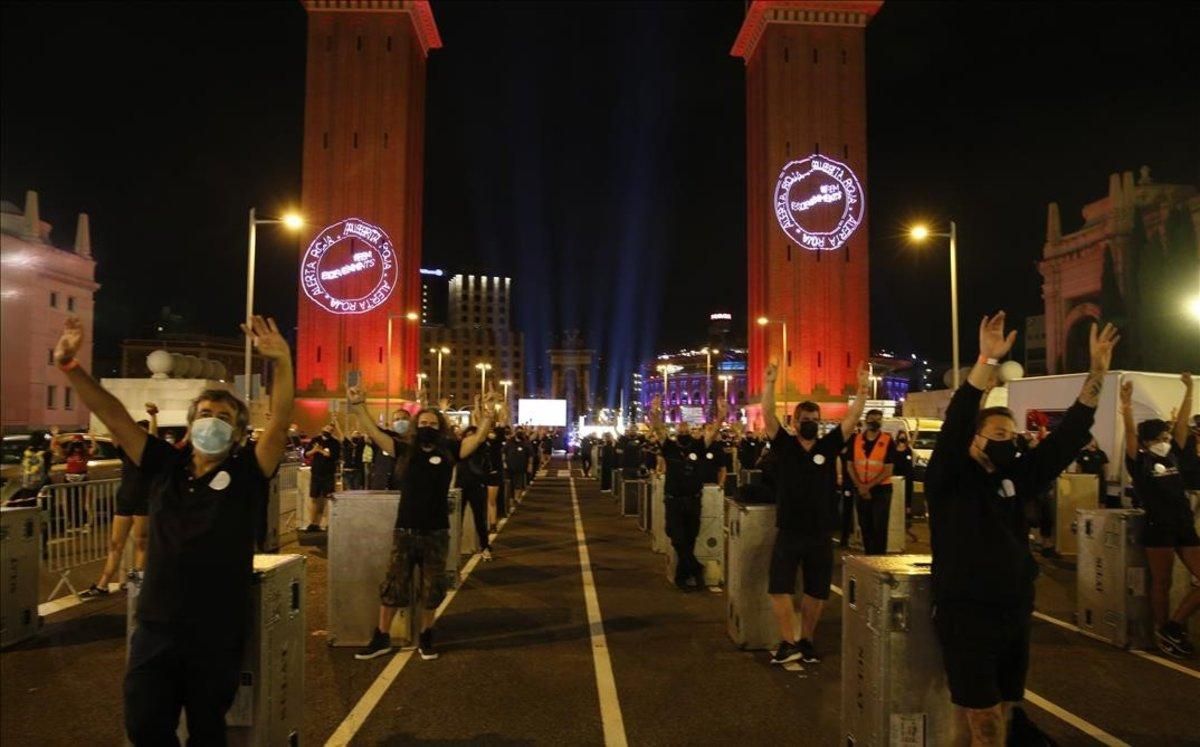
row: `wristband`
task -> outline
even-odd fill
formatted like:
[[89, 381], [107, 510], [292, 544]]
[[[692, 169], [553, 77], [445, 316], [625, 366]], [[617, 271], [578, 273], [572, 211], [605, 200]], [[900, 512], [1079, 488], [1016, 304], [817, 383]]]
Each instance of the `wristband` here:
[[65, 373], [67, 373], [79, 367], [79, 361], [73, 358], [65, 363], [56, 364], [58, 368]]
[[989, 365], [994, 366], [999, 364], [999, 359], [985, 356], [981, 354], [978, 359], [977, 362], [978, 365]]

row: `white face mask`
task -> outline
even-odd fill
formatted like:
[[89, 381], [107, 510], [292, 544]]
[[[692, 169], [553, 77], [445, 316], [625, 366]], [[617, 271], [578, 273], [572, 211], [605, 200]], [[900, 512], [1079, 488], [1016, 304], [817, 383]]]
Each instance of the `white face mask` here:
[[208, 456], [220, 456], [227, 452], [232, 445], [233, 426], [225, 421], [211, 417], [194, 419], [190, 429], [192, 446], [199, 452]]
[[1170, 442], [1156, 442], [1148, 447], [1149, 451], [1156, 456], [1161, 458], [1165, 458], [1170, 454], [1171, 446]]

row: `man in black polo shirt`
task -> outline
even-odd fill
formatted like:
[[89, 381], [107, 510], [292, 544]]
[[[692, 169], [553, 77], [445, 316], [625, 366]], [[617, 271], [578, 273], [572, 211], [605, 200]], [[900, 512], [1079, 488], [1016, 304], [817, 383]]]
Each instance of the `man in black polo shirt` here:
[[[684, 591], [705, 589], [704, 567], [695, 556], [695, 543], [699, 532], [701, 513], [701, 495], [704, 484], [704, 466], [708, 449], [715, 441], [718, 429], [715, 423], [708, 424], [701, 435], [700, 429], [690, 429], [683, 423], [675, 439], [667, 438], [660, 398], [655, 396], [650, 409], [651, 427], [658, 435], [662, 443], [661, 454], [666, 473], [664, 489], [665, 527], [676, 556], [675, 585]], [[724, 406], [718, 410], [718, 420], [724, 419]], [[688, 579], [694, 579], [695, 587], [688, 587]]]
[[241, 325], [260, 353], [272, 362], [271, 410], [273, 417], [252, 449], [239, 446], [249, 427], [249, 410], [242, 401], [226, 390], [207, 390], [193, 401], [188, 411], [188, 446], [181, 451], [148, 434], [135, 423], [121, 403], [79, 367], [76, 355], [82, 343], [82, 324], [70, 318], [55, 349], [55, 360], [86, 406], [105, 424], [140, 470], [149, 487], [150, 530], [146, 572], [138, 602], [138, 627], [132, 637], [125, 683], [125, 727], [133, 744], [175, 744], [181, 707], [186, 713], [190, 740], [197, 744], [225, 744], [225, 716], [238, 686], [238, 673], [249, 610], [255, 524], [265, 516], [268, 483], [284, 454], [294, 389], [289, 347], [272, 320], [254, 316], [250, 326]]
[[[793, 411], [798, 433], [793, 435], [783, 428], [776, 415], [775, 386], [778, 365], [772, 361], [765, 371], [762, 407], [767, 436], [771, 441], [771, 452], [776, 461], [777, 533], [772, 555], [768, 591], [782, 640], [770, 662], [782, 664], [802, 659], [809, 664], [821, 661], [812, 642], [816, 626], [830, 593], [833, 565], [833, 551], [829, 532], [834, 528], [835, 468], [837, 458], [863, 411], [869, 384], [869, 370], [864, 364], [859, 366], [857, 395], [845, 418], [827, 434], [819, 438], [820, 407], [814, 402], [801, 402]], [[802, 569], [804, 593], [801, 603], [801, 630], [798, 640], [796, 615], [793, 603], [797, 571]]]
[[1004, 407], [979, 408], [996, 367], [1013, 345], [1017, 333], [1004, 334], [1004, 311], [991, 318], [984, 317], [979, 328], [980, 354], [965, 383], [954, 393], [927, 470], [925, 486], [930, 509], [934, 627], [942, 649], [952, 703], [964, 710], [972, 744], [1005, 745], [1007, 730], [1012, 730], [1009, 744], [1045, 744], [1044, 737], [1015, 704], [1022, 700], [1029, 659], [1030, 627], [1038, 567], [1029, 550], [1025, 503], [1037, 500], [1087, 443], [1104, 379], [1118, 336], [1110, 324], [1100, 334], [1093, 324], [1090, 335], [1091, 368], [1076, 402], [1068, 409], [1058, 426], [1033, 449], [1025, 450], [1017, 443], [1018, 428], [1011, 411]]

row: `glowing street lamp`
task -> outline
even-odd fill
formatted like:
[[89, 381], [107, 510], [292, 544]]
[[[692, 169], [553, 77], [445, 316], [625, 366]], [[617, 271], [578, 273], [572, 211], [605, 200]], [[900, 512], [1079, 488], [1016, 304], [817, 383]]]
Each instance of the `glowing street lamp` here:
[[[248, 252], [246, 306], [246, 327], [251, 325], [253, 313], [256, 254], [256, 241], [257, 225], [281, 224], [292, 231], [297, 231], [306, 224], [299, 214], [290, 212], [278, 219], [257, 219], [256, 209], [252, 207], [249, 212]], [[245, 380], [243, 393], [248, 406], [251, 401], [251, 374], [252, 342], [247, 335], [244, 345], [244, 370]]]
[[677, 372], [682, 369], [682, 366], [671, 364], [659, 364], [656, 369], [663, 377], [663, 392], [664, 404], [669, 412], [669, 397], [668, 393], [669, 375]]
[[701, 351], [706, 357], [706, 392], [705, 390], [706, 403], [711, 401], [712, 396], [711, 375], [711, 360], [712, 356], [720, 353], [719, 349], [711, 349], [705, 346]]
[[[393, 320], [402, 318], [411, 323], [417, 321], [420, 317], [414, 312], [409, 312], [405, 314], [388, 314], [387, 321], [386, 352], [385, 369], [385, 412], [390, 412], [390, 396], [391, 386], [390, 369], [392, 349], [393, 329]], [[419, 380], [418, 382], [418, 392], [419, 390]]]
[[509, 394], [509, 390], [513, 383], [511, 380], [502, 380], [498, 383], [503, 387], [504, 393], [504, 400], [507, 404]]
[[960, 385], [959, 358], [958, 298], [957, 289], [956, 248], [957, 250], [956, 225], [955, 221], [949, 221], [949, 233], [932, 233], [925, 224], [916, 224], [909, 231], [910, 238], [915, 242], [922, 242], [930, 237], [949, 238], [952, 332], [952, 377], [953, 387], [956, 392]]
[[445, 346], [429, 348], [429, 354], [437, 354], [437, 373], [436, 384], [437, 400], [440, 402], [442, 398], [442, 389], [441, 384], [442, 378], [443, 356], [450, 354], [451, 350]]
[[728, 402], [729, 396], [729, 384], [733, 377], [733, 376], [728, 374], [718, 375], [718, 379], [723, 382], [724, 386], [724, 397], [726, 402]]
[[492, 366], [490, 363], [480, 362], [476, 364], [475, 368], [481, 372], [481, 394], [486, 392], [486, 381], [487, 371], [491, 370]]

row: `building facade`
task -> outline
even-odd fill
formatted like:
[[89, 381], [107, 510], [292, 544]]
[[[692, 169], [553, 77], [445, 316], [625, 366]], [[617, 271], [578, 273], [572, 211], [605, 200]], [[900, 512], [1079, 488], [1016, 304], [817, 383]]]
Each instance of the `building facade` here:
[[449, 301], [449, 280], [441, 269], [430, 269], [422, 268], [420, 272], [421, 276], [421, 322], [422, 326], [445, 325], [448, 321], [447, 317]]
[[1038, 268], [1043, 280], [1044, 318], [1040, 323], [1044, 330], [1044, 363], [1046, 374], [1085, 372], [1089, 366], [1088, 337], [1092, 322], [1113, 322], [1122, 330], [1122, 342], [1115, 354], [1114, 367], [1159, 371], [1194, 369], [1200, 364], [1200, 322], [1188, 311], [1188, 302], [1200, 296], [1200, 197], [1195, 186], [1156, 183], [1147, 167], [1143, 166], [1137, 180], [1131, 172], [1109, 175], [1108, 196], [1083, 206], [1083, 227], [1063, 235], [1058, 204], [1049, 204], [1046, 239]]
[[56, 248], [51, 240], [51, 225], [40, 220], [37, 192], [28, 191], [24, 211], [6, 201], [0, 208], [0, 336], [2, 340], [2, 426], [5, 433], [57, 426], [64, 429], [86, 428], [90, 415], [54, 364], [53, 351], [68, 316], [80, 318], [84, 331], [84, 346], [79, 355], [80, 364], [91, 371], [94, 316], [95, 264], [91, 251], [88, 215], [79, 214], [73, 250]]
[[[883, 2], [815, 0], [756, 0], [751, 3], [731, 53], [744, 59], [746, 75], [747, 159], [748, 359], [750, 371], [761, 371], [771, 359], [781, 363], [776, 397], [782, 412], [797, 400], [842, 400], [854, 390], [857, 366], [869, 353], [868, 235], [865, 193], [867, 182], [865, 58], [865, 27]], [[759, 398], [762, 378], [755, 376], [748, 381], [750, 398]]]
[[513, 330], [511, 324], [512, 280], [508, 278], [459, 274], [449, 278], [446, 310], [430, 309], [431, 316], [440, 316], [448, 321], [443, 325], [423, 325], [421, 329], [420, 373], [429, 400], [435, 402], [442, 398], [449, 399], [452, 406], [458, 408], [472, 406], [475, 396], [482, 394], [484, 384], [503, 394], [502, 381], [512, 382], [508, 387], [511, 405], [525, 392], [524, 373], [524, 342], [522, 333]]
[[711, 406], [724, 397], [728, 403], [731, 415], [736, 415], [748, 402], [749, 391], [747, 365], [748, 351], [741, 348], [728, 348], [714, 354], [705, 354], [704, 349], [696, 350], [688, 349], [658, 355], [655, 360], [641, 367], [640, 405], [642, 412], [649, 413], [651, 401], [656, 397], [663, 397], [664, 415], [669, 423], [697, 417], [698, 409], [706, 413], [714, 411]]
[[372, 400], [411, 398], [417, 388], [420, 339], [420, 270], [422, 227], [426, 58], [441, 43], [429, 4], [423, 0], [305, 0], [308, 28], [301, 209], [310, 228], [300, 265], [301, 287], [298, 302], [297, 360], [298, 416], [307, 425], [324, 418], [331, 399], [341, 398], [351, 375], [360, 375]]

